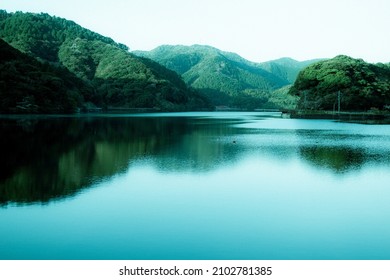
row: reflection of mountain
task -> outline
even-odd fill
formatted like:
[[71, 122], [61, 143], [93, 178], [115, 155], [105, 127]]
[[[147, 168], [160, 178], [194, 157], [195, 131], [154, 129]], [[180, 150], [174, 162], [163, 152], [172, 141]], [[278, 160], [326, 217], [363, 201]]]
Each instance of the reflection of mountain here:
[[292, 121], [298, 129], [286, 129], [285, 122], [274, 122], [256, 117], [247, 118], [238, 116], [225, 118], [167, 117], [164, 113], [159, 117], [123, 117], [119, 115], [108, 117], [52, 117], [12, 118], [0, 119], [0, 151], [2, 158], [0, 165], [0, 205], [12, 202], [21, 203], [42, 202], [73, 195], [86, 188], [120, 173], [126, 172], [131, 167], [143, 164], [165, 173], [169, 172], [174, 175], [181, 172], [204, 173], [229, 165], [246, 156], [264, 161], [275, 160], [282, 164], [295, 159], [308, 162], [317, 169], [324, 169], [335, 174], [343, 174], [360, 169], [367, 164], [388, 166], [390, 162], [390, 137], [377, 131], [372, 131], [366, 134], [357, 134], [338, 130], [312, 129], [319, 123]]
[[[348, 173], [352, 171], [360, 170], [364, 165], [388, 165], [390, 162], [390, 157], [388, 149], [390, 142], [390, 138], [384, 135], [376, 135], [351, 133], [334, 130], [298, 130], [294, 133], [299, 137], [299, 145], [298, 149], [300, 157], [316, 168], [325, 169], [337, 174]], [[370, 126], [364, 128], [369, 130]]]
[[232, 132], [233, 128], [224, 121], [224, 125], [196, 125], [193, 121], [189, 122], [187, 118], [114, 118], [69, 118], [2, 120], [0, 124], [0, 151], [2, 155], [0, 181], [0, 203], [47, 201], [53, 198], [71, 195], [95, 182], [124, 171], [136, 160], [152, 158], [157, 168], [167, 170], [208, 170], [216, 167], [216, 161], [227, 154], [223, 152], [224, 146], [216, 141], [209, 141], [211, 136], [224, 136]]
[[340, 173], [360, 168], [365, 161], [364, 157], [365, 157], [364, 153], [360, 150], [353, 149], [346, 147], [336, 147], [313, 146], [309, 147], [300, 147], [300, 153], [301, 157], [308, 161], [312, 164], [317, 167], [324, 167], [332, 170], [338, 173]]

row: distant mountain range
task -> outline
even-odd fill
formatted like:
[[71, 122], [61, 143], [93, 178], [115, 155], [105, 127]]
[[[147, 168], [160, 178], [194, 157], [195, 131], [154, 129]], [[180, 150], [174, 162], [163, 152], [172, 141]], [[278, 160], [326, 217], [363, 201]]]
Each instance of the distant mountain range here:
[[12, 14], [0, 9], [0, 113], [69, 113], [78, 111], [111, 110], [127, 110], [134, 109], [167, 111], [212, 110], [216, 107], [253, 110], [258, 108], [307, 109], [328, 109], [334, 106], [334, 93], [340, 90], [344, 92], [343, 96], [347, 109], [367, 110], [372, 107], [381, 108], [389, 107], [390, 83], [389, 64], [371, 64], [344, 56], [339, 56], [331, 60], [318, 59], [300, 62], [290, 58], [284, 58], [261, 63], [251, 62], [234, 53], [226, 52], [209, 46], [195, 45], [191, 46], [171, 45], [163, 45], [151, 51], [139, 51], [129, 52], [128, 47], [82, 27], [71, 21], [42, 13], [38, 14], [17, 12]]
[[294, 83], [300, 71], [306, 67], [316, 62], [320, 61], [325, 59], [315, 59], [303, 61], [298, 61], [291, 58], [285, 57], [287, 58], [281, 58], [276, 60], [260, 63], [259, 66], [271, 73], [277, 76], [286, 81], [290, 84]]
[[[79, 110], [116, 109], [144, 108], [166, 111], [211, 109], [218, 105], [243, 109], [292, 107], [296, 106], [297, 98], [287, 94], [288, 88], [294, 81], [299, 71], [311, 62], [299, 62], [288, 58], [262, 63], [256, 63], [248, 61], [236, 54], [225, 52], [209, 46], [162, 46], [150, 52], [128, 52], [127, 46], [115, 42], [111, 39], [100, 35], [82, 27], [71, 21], [42, 13], [38, 14], [17, 12], [12, 14], [0, 9], [0, 36], [2, 49], [11, 56], [1, 56], [0, 68], [3, 74], [0, 81], [0, 112], [39, 113], [72, 112]], [[6, 71], [11, 68], [16, 71]]]
[[[290, 85], [294, 82], [300, 70], [310, 64], [320, 60], [315, 60], [299, 62], [290, 58], [283, 58], [276, 60], [263, 63], [255, 63], [247, 60], [234, 53], [226, 52], [220, 50], [209, 46], [195, 45], [191, 46], [178, 46], [165, 45], [148, 52], [142, 51], [138, 51], [132, 52], [136, 55], [149, 58], [180, 74], [188, 85], [197, 89], [208, 96], [214, 105], [225, 105], [242, 108], [252, 109], [266, 107], [281, 107], [281, 104], [273, 96], [274, 91]], [[285, 97], [293, 102], [289, 96], [285, 95]]]

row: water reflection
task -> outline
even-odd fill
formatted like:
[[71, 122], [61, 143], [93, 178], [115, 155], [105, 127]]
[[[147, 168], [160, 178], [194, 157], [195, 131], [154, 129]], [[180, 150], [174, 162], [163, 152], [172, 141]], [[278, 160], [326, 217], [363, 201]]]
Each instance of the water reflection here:
[[305, 162], [316, 168], [326, 169], [335, 174], [342, 174], [360, 169], [368, 163], [389, 165], [390, 136], [370, 130], [362, 134], [354, 129], [348, 132], [343, 124], [341, 128], [336, 124], [329, 122], [322, 122], [318, 129], [314, 129], [315, 121], [306, 122], [293, 120], [271, 119], [260, 116], [243, 116], [238, 114], [219, 118], [185, 116], [173, 117], [134, 116], [98, 117], [9, 118], [0, 120], [0, 151], [2, 155], [0, 179], [0, 204], [4, 205], [10, 202], [22, 203], [45, 202], [56, 198], [69, 197], [98, 182], [127, 171], [132, 166], [141, 162], [147, 164], [164, 173], [190, 172], [195, 173], [211, 172], [220, 167], [232, 164], [238, 164], [242, 158], [251, 157], [284, 161], [288, 158], [296, 158]]
[[310, 147], [300, 147], [300, 153], [301, 157], [306, 160], [311, 164], [316, 167], [320, 167], [332, 170], [338, 173], [343, 173], [348, 171], [355, 170], [359, 169], [365, 161], [364, 154], [361, 150], [356, 150], [346, 147], [321, 147], [314, 146]]
[[1, 138], [0, 147], [3, 158], [1, 162], [0, 189], [0, 203], [47, 201], [53, 198], [71, 195], [97, 181], [101, 181], [114, 175], [123, 172], [134, 162], [145, 159], [162, 170], [181, 171], [179, 170], [204, 171], [214, 168], [219, 157], [229, 154], [234, 158], [234, 153], [225, 153], [222, 145], [215, 141], [207, 141], [211, 138], [232, 134], [233, 129], [229, 124], [229, 120], [216, 120], [203, 125], [184, 117], [174, 118], [156, 118], [146, 117], [122, 118], [116, 117], [100, 118], [92, 118], [11, 119], [1, 120]]
[[[300, 141], [298, 150], [299, 150], [299, 157], [315, 168], [328, 170], [335, 174], [341, 175], [350, 172], [362, 170], [366, 166], [376, 165], [387, 166], [390, 164], [390, 135], [386, 135], [386, 130], [388, 133], [388, 126], [382, 127], [384, 134], [377, 132], [378, 127], [373, 127], [360, 125], [354, 129], [360, 127], [360, 133], [353, 129], [349, 131], [335, 129], [322, 131], [304, 130], [299, 130], [295, 132], [299, 137]], [[338, 128], [336, 123], [335, 128]]]

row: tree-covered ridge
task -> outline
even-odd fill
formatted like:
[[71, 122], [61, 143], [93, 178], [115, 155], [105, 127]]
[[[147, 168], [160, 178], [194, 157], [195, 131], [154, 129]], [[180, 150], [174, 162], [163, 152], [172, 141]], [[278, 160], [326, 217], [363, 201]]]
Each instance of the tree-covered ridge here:
[[4, 10], [0, 10], [0, 36], [9, 44], [27, 54], [38, 57], [45, 60], [54, 62], [58, 62], [58, 53], [61, 46], [65, 41], [79, 38], [91, 41], [96, 40], [128, 51], [128, 46], [114, 42], [111, 38], [105, 37], [101, 35], [84, 28], [72, 21], [42, 13], [40, 14], [18, 12], [12, 13], [8, 13]]
[[[107, 104], [109, 106], [135, 108], [159, 108], [165, 110], [191, 109], [191, 106], [196, 107], [196, 103], [199, 97], [187, 87], [183, 80], [174, 72], [162, 66], [147, 59], [137, 57], [123, 50], [96, 40], [91, 42], [85, 39], [77, 38], [73, 40], [67, 40], [61, 47], [59, 53], [59, 60], [69, 69], [74, 73], [86, 80], [92, 81], [96, 89], [96, 94], [91, 97], [92, 102], [99, 105]], [[205, 107], [204, 103], [201, 107]]]
[[390, 69], [389, 64], [371, 64], [359, 59], [354, 59], [350, 57], [341, 55], [334, 58], [316, 63], [309, 66], [299, 73], [298, 77], [293, 86], [290, 90], [290, 94], [301, 97], [297, 107], [301, 109], [320, 110], [332, 110], [338, 107], [340, 99], [340, 109], [346, 111], [357, 110], [369, 110], [373, 108], [382, 109], [388, 108], [390, 104]]
[[304, 61], [298, 61], [291, 58], [286, 57], [258, 64], [264, 69], [282, 79], [288, 81], [289, 84], [293, 84], [295, 81], [300, 71], [309, 65], [322, 60], [323, 59], [316, 59]]
[[83, 28], [71, 21], [43, 14], [36, 14], [16, 12], [11, 14], [0, 11], [0, 37], [12, 46], [33, 57], [56, 66], [65, 67], [83, 81], [86, 86], [92, 87], [92, 91], [84, 95], [82, 103], [87, 107], [152, 108], [163, 110], [188, 110], [209, 107], [207, 100], [197, 92], [188, 88], [179, 75], [158, 64], [146, 59], [140, 58], [128, 52], [126, 46], [119, 44], [108, 38]]
[[283, 104], [271, 102], [274, 91], [292, 83], [299, 71], [308, 64], [297, 62], [292, 60], [287, 64], [281, 61], [270, 62], [265, 64], [254, 63], [247, 60], [234, 53], [225, 52], [209, 46], [194, 45], [192, 46], [178, 46], [163, 45], [149, 52], [143, 52], [137, 51], [135, 54], [153, 59], [182, 75], [187, 84], [198, 89], [207, 95], [211, 100], [214, 105], [225, 105], [248, 109], [272, 107], [272, 108], [285, 106]]
[[266, 106], [270, 92], [277, 88], [287, 84], [287, 82], [256, 66], [256, 64], [248, 61], [233, 53], [224, 52], [213, 47], [197, 45], [191, 46], [172, 46], [166, 45], [157, 48], [150, 52], [136, 52], [136, 54], [150, 58], [160, 63], [182, 75], [187, 84], [205, 93], [210, 99], [214, 105], [224, 105], [248, 109], [260, 108]]
[[92, 95], [94, 89], [85, 83], [79, 78], [64, 67], [56, 67], [48, 63], [43, 63], [15, 49], [0, 39], [0, 112], [13, 113], [67, 113], [74, 112], [76, 108], [81, 107], [85, 96]]

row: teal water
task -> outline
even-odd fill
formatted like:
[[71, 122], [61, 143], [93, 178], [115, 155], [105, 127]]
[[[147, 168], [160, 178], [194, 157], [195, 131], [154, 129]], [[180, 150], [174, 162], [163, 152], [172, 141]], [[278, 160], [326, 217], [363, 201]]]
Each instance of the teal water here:
[[0, 151], [2, 155], [0, 179], [0, 259], [227, 259], [390, 259], [390, 126], [338, 122], [327, 120], [303, 120], [283, 119], [277, 114], [253, 113], [181, 113], [171, 114], [7, 117], [0, 118]]

